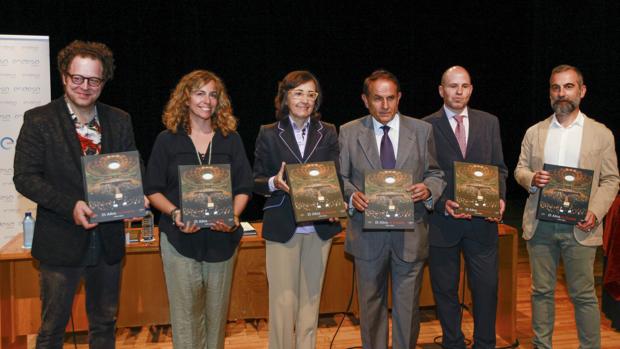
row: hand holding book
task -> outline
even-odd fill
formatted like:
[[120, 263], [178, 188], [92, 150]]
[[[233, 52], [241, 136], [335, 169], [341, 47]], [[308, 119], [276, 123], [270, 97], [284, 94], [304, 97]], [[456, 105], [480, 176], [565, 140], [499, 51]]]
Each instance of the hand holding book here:
[[[445, 212], [451, 216], [456, 219], [463, 219], [472, 220], [472, 214], [458, 213], [454, 211], [460, 207], [457, 202], [450, 200], [446, 200], [445, 208]], [[499, 203], [500, 217], [486, 217], [485, 220], [492, 222], [500, 223], [502, 219], [503, 214], [505, 210], [505, 203], [503, 199], [500, 199]]]
[[73, 211], [73, 218], [76, 225], [84, 226], [84, 229], [91, 229], [97, 226], [99, 223], [90, 223], [90, 218], [97, 216], [85, 201], [80, 200], [76, 202]]
[[418, 183], [410, 186], [406, 189], [407, 192], [411, 192], [411, 199], [415, 202], [423, 201], [428, 199], [431, 195], [430, 191], [424, 183]]
[[180, 208], [176, 208], [171, 211], [170, 215], [174, 225], [178, 227], [180, 231], [184, 233], [189, 234], [195, 233], [200, 230], [200, 229], [201, 228], [194, 224], [190, 221], [185, 223], [182, 220], [182, 214]]
[[279, 171], [274, 178], [274, 185], [276, 189], [281, 190], [287, 193], [289, 193], [289, 187], [284, 179], [284, 174], [286, 163], [282, 161], [281, 167]]
[[584, 219], [584, 220], [581, 221], [577, 223], [577, 227], [583, 231], [588, 232], [590, 232], [596, 225], [598, 221], [597, 217], [596, 216], [593, 212], [588, 210]]
[[551, 178], [550, 174], [548, 171], [542, 170], [540, 171], [536, 171], [533, 176], [531, 185], [537, 187], [542, 188], [547, 184], [548, 184]]

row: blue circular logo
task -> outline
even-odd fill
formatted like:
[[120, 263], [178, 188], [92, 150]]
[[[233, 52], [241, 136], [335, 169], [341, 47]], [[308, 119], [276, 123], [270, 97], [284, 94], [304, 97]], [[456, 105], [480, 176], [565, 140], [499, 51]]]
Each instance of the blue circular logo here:
[[8, 150], [14, 147], [15, 141], [13, 138], [7, 136], [0, 139], [0, 147], [5, 150]]

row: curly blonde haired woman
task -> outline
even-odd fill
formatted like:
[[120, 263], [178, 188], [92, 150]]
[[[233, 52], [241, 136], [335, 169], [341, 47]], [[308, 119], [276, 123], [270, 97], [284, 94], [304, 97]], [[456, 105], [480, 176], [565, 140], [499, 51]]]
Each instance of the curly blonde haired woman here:
[[[225, 87], [220, 78], [210, 71], [196, 70], [184, 76], [171, 94], [162, 117], [166, 129], [159, 134], [155, 142], [148, 164], [145, 190], [153, 206], [163, 213], [159, 224], [161, 235], [161, 250], [170, 308], [174, 348], [223, 348], [225, 328], [232, 276], [237, 247], [242, 236], [242, 230], [239, 226], [239, 218], [251, 195], [253, 184], [251, 170], [241, 138], [235, 130], [237, 125]], [[178, 165], [230, 164], [232, 181], [234, 218], [233, 227], [218, 221], [212, 228], [199, 228], [190, 222], [184, 221], [179, 208], [179, 188]]]

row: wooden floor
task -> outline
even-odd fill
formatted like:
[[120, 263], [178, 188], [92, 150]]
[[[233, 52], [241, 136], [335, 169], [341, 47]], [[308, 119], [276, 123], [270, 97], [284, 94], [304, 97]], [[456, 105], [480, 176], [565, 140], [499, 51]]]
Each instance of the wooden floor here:
[[[524, 243], [521, 239], [519, 246], [518, 274], [517, 331], [521, 348], [531, 348], [531, 324], [529, 265]], [[169, 326], [146, 328], [129, 328], [119, 329], [117, 333], [117, 348], [122, 349], [137, 348], [172, 349], [171, 332]], [[565, 284], [563, 278], [559, 280], [556, 295], [556, 316], [554, 342], [554, 348], [577, 348], [578, 344], [573, 316], [573, 309], [567, 295]], [[238, 349], [267, 348], [268, 327], [267, 322], [263, 319], [249, 322], [229, 323], [227, 327], [226, 348]], [[441, 335], [441, 329], [432, 309], [424, 309], [418, 348], [430, 349], [441, 347], [434, 343], [434, 338]], [[359, 326], [357, 319], [350, 317], [345, 317], [343, 325], [334, 341], [333, 348], [352, 348], [360, 345]], [[329, 348], [338, 323], [344, 317], [339, 314], [330, 316], [323, 316], [320, 320], [317, 343], [317, 348]], [[620, 334], [609, 327], [609, 321], [603, 317], [602, 322], [602, 348], [620, 348]], [[465, 311], [463, 329], [467, 338], [471, 338], [473, 328], [471, 316]], [[77, 348], [84, 349], [88, 348], [86, 333], [77, 333]], [[599, 255], [595, 265], [595, 274], [599, 284], [602, 274], [602, 263]], [[72, 336], [67, 335], [64, 348], [74, 348]], [[29, 340], [29, 347], [34, 347], [34, 335]], [[510, 344], [498, 340], [497, 347]], [[600, 297], [600, 285], [598, 289]]]
[[[517, 307], [517, 335], [521, 348], [532, 348], [531, 342], [532, 332], [531, 327], [530, 276], [528, 259], [524, 241], [519, 239]], [[568, 297], [562, 271], [560, 271], [556, 294], [556, 317], [553, 344], [553, 348], [578, 348], [579, 344], [577, 338], [572, 305]], [[117, 349], [137, 348], [172, 349], [170, 326], [147, 328], [125, 328], [117, 330]], [[268, 326], [264, 319], [254, 321], [227, 324], [226, 349], [244, 349], [267, 348]], [[433, 309], [423, 309], [421, 331], [417, 348], [429, 349], [442, 348], [434, 343], [434, 339], [441, 335], [441, 329]], [[347, 349], [361, 345], [358, 319], [346, 316], [343, 325], [333, 343], [333, 348]], [[320, 317], [316, 348], [329, 348], [339, 322], [344, 316], [340, 314]], [[608, 321], [603, 315], [601, 321], [602, 349], [620, 349], [620, 333], [611, 329]], [[509, 202], [504, 219], [506, 223], [516, 227], [520, 226], [523, 202]], [[597, 289], [599, 297], [601, 293], [602, 267], [602, 258], [599, 252], [595, 264], [595, 276], [597, 280]], [[465, 311], [463, 328], [466, 338], [472, 339], [473, 325], [471, 315]], [[78, 333], [76, 337], [79, 349], [88, 349], [86, 333]], [[74, 348], [72, 335], [67, 335], [64, 349]], [[29, 340], [29, 348], [34, 348], [34, 335]], [[498, 340], [498, 347], [512, 344]]]

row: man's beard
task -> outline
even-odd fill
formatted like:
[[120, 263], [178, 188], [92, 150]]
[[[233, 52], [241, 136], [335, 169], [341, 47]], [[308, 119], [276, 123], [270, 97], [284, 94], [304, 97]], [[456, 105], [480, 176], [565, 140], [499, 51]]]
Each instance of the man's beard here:
[[556, 115], [567, 115], [573, 112], [578, 106], [578, 102], [567, 99], [560, 99], [551, 103], [552, 108], [554, 111]]

